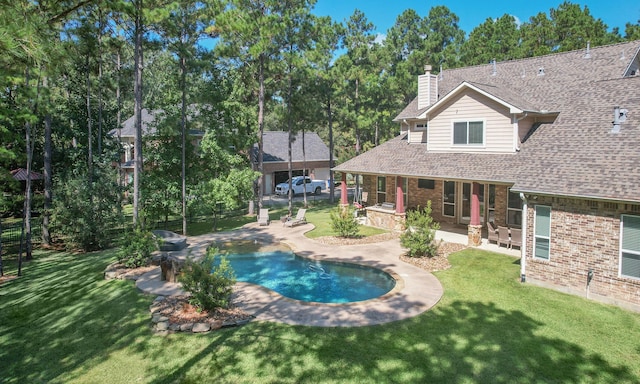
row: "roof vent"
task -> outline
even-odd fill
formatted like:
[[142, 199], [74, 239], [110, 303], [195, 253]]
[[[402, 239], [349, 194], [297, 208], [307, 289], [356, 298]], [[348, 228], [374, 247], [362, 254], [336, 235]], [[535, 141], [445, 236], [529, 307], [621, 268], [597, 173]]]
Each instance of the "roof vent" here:
[[590, 49], [590, 41], [587, 41], [587, 45], [586, 50], [584, 57], [586, 59], [587, 59], [591, 58]]
[[615, 106], [614, 109], [614, 114], [613, 127], [611, 131], [611, 133], [619, 133], [620, 131], [620, 125], [625, 122], [627, 117], [628, 111], [627, 109], [620, 108], [619, 106]]
[[626, 51], [622, 50], [620, 58], [620, 60], [626, 60], [625, 53], [625, 52]]
[[497, 66], [495, 57], [492, 61], [492, 72], [491, 76], [496, 76], [497, 74]]
[[538, 70], [538, 71], [537, 75], [540, 76], [544, 76], [545, 74], [545, 72], [544, 67], [540, 67]]

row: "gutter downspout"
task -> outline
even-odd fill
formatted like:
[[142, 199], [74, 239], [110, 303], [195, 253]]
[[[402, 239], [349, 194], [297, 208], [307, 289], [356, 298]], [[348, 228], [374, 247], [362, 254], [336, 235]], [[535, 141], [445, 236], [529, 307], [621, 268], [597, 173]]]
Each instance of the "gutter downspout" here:
[[521, 262], [520, 273], [521, 283], [526, 283], [526, 265], [527, 245], [526, 241], [528, 228], [527, 226], [528, 208], [528, 202], [524, 193], [520, 193], [520, 197], [523, 202], [522, 210], [523, 214], [522, 219], [522, 236], [521, 257], [520, 264]]

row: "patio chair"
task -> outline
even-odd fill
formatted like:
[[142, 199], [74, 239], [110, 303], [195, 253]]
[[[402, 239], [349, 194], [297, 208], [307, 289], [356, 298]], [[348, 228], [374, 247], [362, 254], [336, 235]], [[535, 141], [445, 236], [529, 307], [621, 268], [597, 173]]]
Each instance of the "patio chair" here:
[[501, 247], [501, 244], [505, 244], [509, 249], [510, 245], [509, 228], [501, 226], [498, 226], [498, 238], [497, 245]]
[[522, 229], [512, 228], [510, 231], [511, 235], [510, 244], [511, 247], [516, 246], [521, 249], [522, 243]]
[[498, 232], [497, 230], [492, 222], [487, 222], [488, 242], [495, 242], [497, 245], [499, 238]]
[[259, 214], [257, 218], [258, 224], [262, 226], [267, 225], [269, 225], [270, 220], [269, 217], [269, 210], [264, 208], [261, 208], [259, 212]]
[[291, 227], [295, 226], [299, 224], [305, 224], [306, 222], [306, 216], [305, 218], [306, 213], [306, 209], [299, 209], [297, 213], [295, 218], [290, 219], [284, 222], [284, 226]]

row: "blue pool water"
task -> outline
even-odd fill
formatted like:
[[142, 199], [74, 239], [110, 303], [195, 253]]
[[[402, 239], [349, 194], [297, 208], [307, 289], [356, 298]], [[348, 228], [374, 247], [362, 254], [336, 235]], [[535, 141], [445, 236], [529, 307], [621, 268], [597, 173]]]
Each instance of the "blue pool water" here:
[[308, 302], [335, 303], [344, 303], [362, 301], [378, 297], [392, 290], [395, 285], [395, 280], [387, 273], [378, 269], [354, 264], [325, 261], [321, 262], [300, 257], [291, 252], [274, 251], [237, 254], [227, 254], [226, 257], [235, 272], [238, 281], [247, 282], [260, 285], [277, 292], [285, 297]]

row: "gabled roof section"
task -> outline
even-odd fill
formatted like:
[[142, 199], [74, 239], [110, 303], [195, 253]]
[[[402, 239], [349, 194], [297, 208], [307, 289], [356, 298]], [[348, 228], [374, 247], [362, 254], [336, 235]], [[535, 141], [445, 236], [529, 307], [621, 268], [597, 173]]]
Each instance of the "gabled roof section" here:
[[[624, 77], [639, 76], [640, 76], [640, 47], [638, 47], [634, 56], [629, 64], [629, 65], [624, 74]], [[621, 60], [625, 59], [624, 58], [624, 51], [621, 56]]]
[[[265, 131], [263, 138], [263, 162], [288, 162], [288, 132], [280, 131]], [[330, 161], [329, 149], [316, 132], [304, 132], [305, 156], [306, 161]], [[302, 133], [297, 133], [294, 137], [292, 144], [292, 162], [303, 162], [302, 139]], [[258, 144], [256, 143], [253, 148], [253, 160], [257, 159]]]
[[[632, 72], [638, 65], [638, 54], [640, 40], [592, 48], [586, 58], [586, 49], [558, 53], [542, 56], [496, 63], [495, 67], [491, 64], [444, 70], [438, 76], [439, 100], [446, 97], [463, 83], [467, 83], [507, 103], [525, 111], [559, 111], [556, 105], [563, 103], [568, 89], [579, 88], [583, 85], [599, 81], [619, 79]], [[401, 121], [405, 119], [418, 119], [429, 107], [418, 111], [416, 97], [393, 121]]]
[[[521, 100], [515, 100], [520, 98], [513, 94], [506, 89], [503, 89], [490, 85], [466, 82], [462, 82], [460, 85], [426, 109], [425, 111], [418, 115], [419, 119], [427, 118], [430, 113], [457, 96], [466, 89], [469, 89], [482, 95], [500, 104], [509, 109], [510, 113], [521, 113], [526, 109], [516, 106], [516, 102], [522, 105], [529, 104]], [[535, 108], [530, 106], [527, 108]]]

